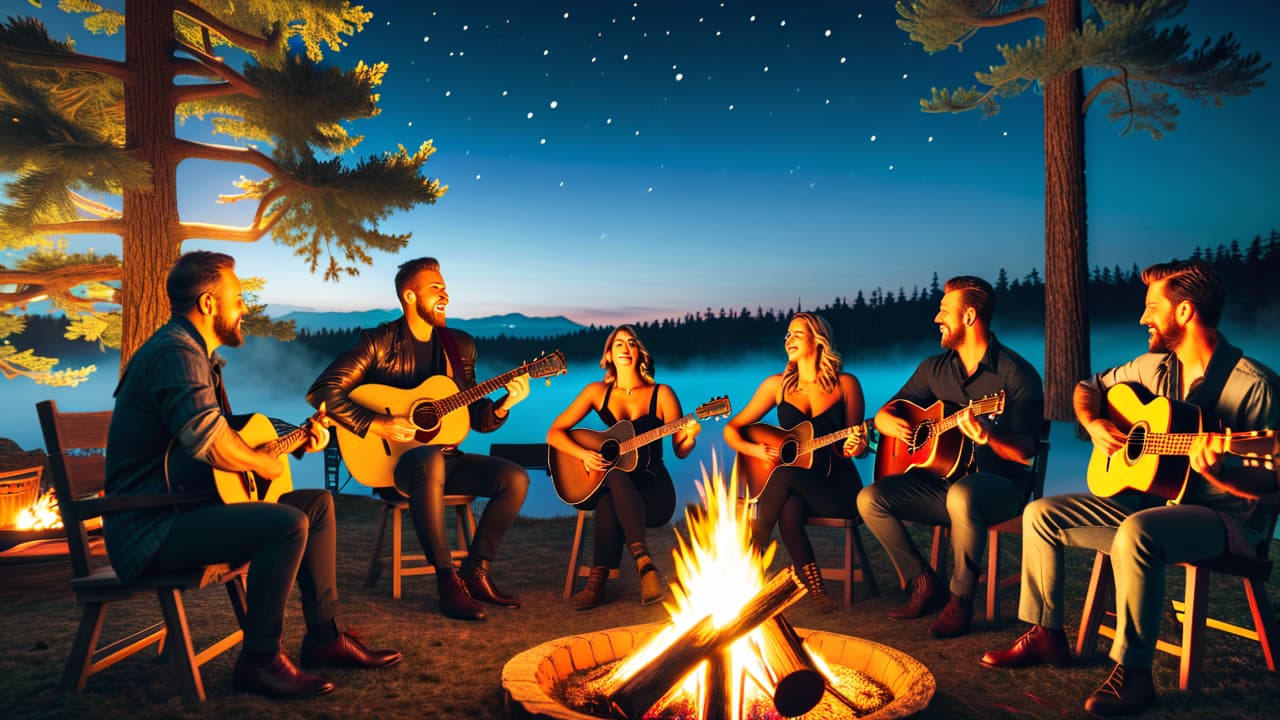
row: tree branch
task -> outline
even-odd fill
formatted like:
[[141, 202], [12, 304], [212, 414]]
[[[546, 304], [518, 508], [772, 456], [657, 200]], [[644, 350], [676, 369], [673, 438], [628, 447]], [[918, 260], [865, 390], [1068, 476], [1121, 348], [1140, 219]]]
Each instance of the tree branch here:
[[175, 104], [179, 104], [232, 95], [243, 94], [243, 90], [231, 83], [208, 83], [206, 84], [192, 84], [176, 86], [173, 92], [173, 97]]
[[0, 309], [6, 310], [15, 306], [47, 297], [78, 305], [91, 307], [96, 302], [112, 302], [108, 300], [92, 300], [75, 296], [71, 290], [86, 283], [116, 281], [122, 280], [123, 269], [117, 265], [91, 264], [87, 265], [76, 265], [41, 271], [0, 270], [0, 285], [14, 285], [18, 288], [11, 292], [0, 292]]
[[[186, 74], [220, 78], [247, 95], [257, 98], [261, 98], [261, 91], [240, 73], [224, 63], [220, 58], [207, 54], [201, 50], [180, 42], [179, 46], [192, 55], [194, 59], [177, 58], [172, 64], [171, 76]], [[185, 101], [183, 89], [189, 87], [207, 87], [205, 86], [184, 86], [175, 87], [174, 95], [179, 102]], [[193, 66], [204, 69], [204, 72], [195, 72]]]
[[134, 73], [125, 63], [104, 58], [76, 53], [70, 54], [31, 50], [25, 50], [6, 47], [0, 53], [5, 59], [21, 65], [69, 70], [85, 71], [108, 75], [128, 83], [134, 79]]
[[114, 220], [122, 219], [122, 211], [102, 203], [100, 203], [76, 192], [68, 189], [67, 192], [73, 203], [77, 208], [103, 219]]
[[975, 26], [983, 28], [999, 27], [1013, 24], [1024, 20], [1035, 19], [1044, 20], [1045, 14], [1043, 6], [1038, 5], [999, 15], [973, 18]]
[[191, 158], [227, 162], [250, 164], [285, 182], [291, 182], [282, 168], [267, 155], [255, 149], [204, 143], [178, 139], [172, 145], [173, 155], [179, 160]]
[[[1092, 103], [1111, 85], [1116, 85], [1127, 94], [1127, 84], [1126, 80], [1122, 80], [1120, 75], [1113, 75], [1098, 82], [1090, 91], [1083, 101], [1081, 110], [1082, 115], [1086, 115]], [[1127, 72], [1123, 76], [1127, 78]]]
[[122, 234], [124, 230], [123, 221], [118, 219], [111, 220], [105, 219], [101, 220], [81, 220], [56, 223], [40, 224], [33, 226], [32, 230], [37, 233], [46, 234], [71, 233], [73, 234], [90, 233]]
[[287, 190], [282, 186], [277, 186], [263, 196], [261, 199], [253, 220], [252, 225], [256, 227], [261, 225], [265, 214], [268, 208], [274, 203], [287, 195]]
[[236, 45], [244, 49], [256, 52], [265, 52], [271, 44], [271, 38], [262, 37], [241, 31], [225, 23], [220, 19], [204, 9], [186, 0], [178, 0], [175, 4], [174, 11], [201, 26], [217, 33]]

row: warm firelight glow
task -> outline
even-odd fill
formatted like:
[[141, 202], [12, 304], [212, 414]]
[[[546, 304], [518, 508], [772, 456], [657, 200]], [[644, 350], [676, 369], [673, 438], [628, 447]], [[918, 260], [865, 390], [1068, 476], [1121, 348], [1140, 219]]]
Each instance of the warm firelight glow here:
[[[686, 511], [687, 537], [678, 537], [678, 545], [673, 554], [678, 583], [672, 583], [670, 597], [665, 605], [671, 617], [671, 623], [616, 666], [609, 677], [623, 679], [631, 677], [692, 626], [709, 615], [717, 627], [723, 627], [739, 615], [746, 604], [764, 588], [766, 572], [773, 558], [776, 544], [771, 543], [762, 555], [752, 547], [747, 504], [738, 500], [738, 481], [735, 474], [725, 483], [714, 453], [710, 476], [703, 466], [703, 480], [695, 484], [703, 501], [701, 508]], [[762, 632], [757, 628], [731, 645], [731, 677], [759, 679], [765, 676], [764, 663], [755, 645], [763, 641]], [[654, 707], [660, 707], [682, 692], [701, 701], [707, 690], [707, 663], [703, 662], [693, 670]], [[732, 706], [743, 708], [742, 682], [733, 682]]]
[[53, 488], [49, 489], [46, 493], [19, 513], [14, 523], [15, 530], [38, 530], [60, 528], [62, 524], [57, 508], [57, 503]]

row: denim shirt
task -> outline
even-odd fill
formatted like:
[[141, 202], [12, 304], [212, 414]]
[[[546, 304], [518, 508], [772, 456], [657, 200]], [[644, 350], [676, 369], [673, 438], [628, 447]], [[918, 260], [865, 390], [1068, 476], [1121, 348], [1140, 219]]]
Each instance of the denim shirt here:
[[[215, 437], [208, 432], [192, 435], [190, 427], [223, 417], [215, 384], [225, 361], [215, 353], [211, 358], [201, 337], [187, 318], [174, 316], [145, 342], [133, 356], [115, 392], [116, 401], [107, 438], [105, 493], [109, 495], [162, 495], [183, 490], [170, 487], [165, 470], [166, 452], [187, 431], [188, 442], [194, 436], [204, 448], [189, 448], [199, 455]], [[113, 567], [121, 580], [130, 581], [138, 576], [165, 541], [177, 511], [175, 507], [159, 507], [106, 514], [104, 518], [104, 539]]]

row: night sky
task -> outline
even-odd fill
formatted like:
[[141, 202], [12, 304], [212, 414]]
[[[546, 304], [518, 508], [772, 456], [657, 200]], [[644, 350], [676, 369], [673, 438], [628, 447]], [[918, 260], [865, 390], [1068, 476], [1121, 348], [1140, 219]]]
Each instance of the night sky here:
[[[394, 217], [383, 229], [415, 234], [403, 256], [374, 255], [376, 265], [335, 286], [323, 284], [283, 247], [190, 242], [236, 255], [241, 274], [267, 277], [264, 301], [325, 310], [395, 306], [391, 277], [402, 260], [428, 253], [440, 257], [453, 299], [450, 315], [464, 318], [512, 311], [601, 323], [683, 315], [703, 308], [812, 307], [855, 292], [928, 285], [932, 274], [976, 273], [992, 279], [1001, 266], [1017, 278], [1043, 265], [1043, 169], [1041, 100], [1034, 92], [1004, 101], [999, 116], [923, 114], [917, 102], [933, 87], [971, 86], [973, 71], [1001, 62], [994, 46], [1038, 34], [1038, 22], [977, 34], [963, 50], [929, 55], [898, 29], [892, 2], [576, 1], [365, 2], [375, 17], [331, 63], [388, 61], [379, 117], [350, 126], [366, 140], [355, 152], [364, 156], [433, 138], [439, 150], [426, 169], [451, 188], [438, 204]], [[1275, 199], [1280, 195], [1274, 122], [1280, 104], [1275, 68], [1262, 89], [1213, 109], [1182, 99], [1178, 128], [1158, 142], [1107, 120], [1098, 105], [1086, 128], [1091, 265], [1143, 265], [1237, 238], [1243, 243], [1278, 226]], [[1269, 61], [1280, 60], [1280, 3], [1200, 0], [1183, 15], [1196, 42], [1230, 32]], [[185, 220], [244, 223], [251, 209], [210, 203], [241, 172], [256, 178], [257, 170], [186, 162], [180, 171]], [[60, 37], [72, 33], [84, 51], [120, 57], [121, 38], [91, 39], [49, 1], [39, 10], [13, 0], [11, 13], [36, 14]], [[202, 123], [182, 127], [185, 136], [210, 140]], [[96, 238], [75, 245], [111, 251], [113, 240]]]

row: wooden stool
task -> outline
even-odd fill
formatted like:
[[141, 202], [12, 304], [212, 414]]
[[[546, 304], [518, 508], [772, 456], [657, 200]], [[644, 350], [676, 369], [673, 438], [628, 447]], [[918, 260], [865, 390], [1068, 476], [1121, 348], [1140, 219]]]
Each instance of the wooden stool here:
[[[383, 505], [375, 536], [375, 540], [364, 587], [369, 588], [375, 586], [382, 570], [382, 558], [388, 515], [392, 520], [392, 594], [395, 599], [400, 599], [403, 577], [434, 574], [437, 570], [422, 553], [404, 554], [402, 547], [402, 514], [408, 507], [408, 500], [382, 498]], [[445, 508], [453, 507], [455, 512], [456, 546], [451, 552], [451, 557], [455, 564], [468, 555], [468, 547], [474, 535], [476, 524], [471, 505], [476, 498], [470, 495], [444, 495]]]
[[868, 556], [863, 545], [858, 529], [862, 522], [861, 518], [847, 518], [807, 517], [805, 525], [811, 527], [834, 528], [843, 528], [845, 536], [843, 562], [842, 566], [820, 567], [823, 579], [843, 582], [843, 602], [846, 607], [853, 603], [853, 588], [855, 583], [864, 583], [869, 598], [878, 594], [878, 589]]
[[[583, 564], [580, 559], [582, 542], [586, 517], [594, 512], [587, 510], [578, 510], [576, 525], [563, 592], [563, 598], [567, 599], [571, 597], [577, 577], [585, 577], [589, 575], [591, 565]], [[617, 579], [620, 575], [619, 570], [615, 568], [610, 570], [608, 578]]]

